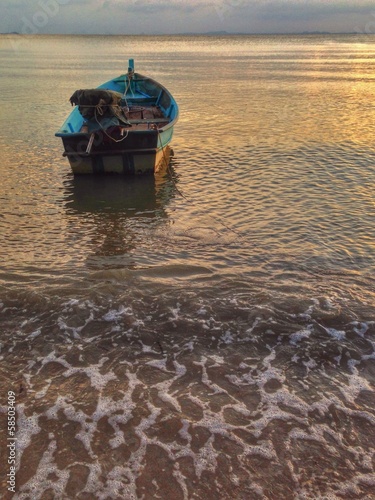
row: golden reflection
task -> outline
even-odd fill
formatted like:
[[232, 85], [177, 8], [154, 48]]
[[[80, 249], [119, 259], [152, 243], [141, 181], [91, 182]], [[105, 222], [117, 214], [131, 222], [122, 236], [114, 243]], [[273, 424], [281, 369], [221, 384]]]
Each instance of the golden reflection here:
[[372, 126], [375, 119], [375, 108], [372, 104], [375, 96], [374, 59], [374, 49], [366, 46], [360, 51], [357, 43], [321, 42], [312, 45], [297, 47], [285, 45], [288, 49], [275, 42], [270, 50], [264, 52], [257, 46], [259, 54], [248, 51], [247, 59], [235, 58], [221, 71], [217, 73], [216, 60], [206, 61], [204, 71], [213, 78], [200, 79], [194, 83], [195, 92], [205, 96], [204, 100], [192, 101], [190, 85], [179, 93], [181, 109], [180, 129], [186, 132], [183, 136], [178, 134], [174, 142], [184, 148], [204, 141], [205, 148], [219, 152], [230, 143], [233, 150], [253, 144], [283, 145], [285, 149], [294, 149], [302, 143], [338, 143], [349, 142], [367, 144], [374, 142]]

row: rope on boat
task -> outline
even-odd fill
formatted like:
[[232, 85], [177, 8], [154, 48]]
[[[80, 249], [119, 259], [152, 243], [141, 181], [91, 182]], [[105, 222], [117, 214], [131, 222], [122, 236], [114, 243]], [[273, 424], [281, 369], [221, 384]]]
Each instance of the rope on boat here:
[[125, 100], [126, 106], [129, 110], [129, 107], [126, 99], [126, 95], [130, 87], [130, 89], [133, 97], [135, 96], [131, 87], [131, 81], [134, 75], [134, 70], [130, 70], [130, 68], [129, 67], [128, 73], [125, 77], [125, 81], [124, 82], [125, 88], [123, 98]]
[[[103, 132], [106, 136], [114, 142], [118, 143], [123, 141], [127, 138], [129, 133], [129, 129], [126, 129], [126, 135], [125, 135], [120, 139], [116, 139], [107, 133], [106, 131], [100, 122], [97, 117], [97, 111], [98, 111], [100, 115], [100, 111], [98, 109], [99, 105], [95, 107], [95, 115], [94, 113], [95, 119], [96, 121]], [[101, 115], [101, 117], [103, 113], [102, 111]]]

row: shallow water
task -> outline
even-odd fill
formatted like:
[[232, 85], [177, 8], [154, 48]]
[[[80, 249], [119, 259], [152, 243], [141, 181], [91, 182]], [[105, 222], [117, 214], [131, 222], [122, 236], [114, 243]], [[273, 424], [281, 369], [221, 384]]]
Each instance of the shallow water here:
[[[0, 272], [2, 443], [6, 440], [6, 396], [9, 389], [17, 393], [17, 498], [116, 498], [362, 499], [375, 497], [375, 367], [375, 261], [374, 150], [375, 38], [371, 36], [239, 37], [4, 37], [0, 37], [1, 161]], [[136, 69], [155, 78], [170, 89], [180, 106], [169, 173], [152, 178], [73, 178], [54, 133], [70, 110], [68, 99], [76, 88], [93, 87], [125, 71], [128, 57], [135, 57]], [[3, 445], [1, 462], [6, 465], [7, 453]], [[6, 494], [6, 479], [3, 474], [1, 488]]]

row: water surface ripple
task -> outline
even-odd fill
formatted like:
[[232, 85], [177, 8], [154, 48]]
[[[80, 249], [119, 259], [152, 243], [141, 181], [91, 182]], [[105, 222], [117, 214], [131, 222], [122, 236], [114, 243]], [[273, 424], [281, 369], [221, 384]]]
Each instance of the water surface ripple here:
[[[369, 499], [375, 497], [375, 279], [374, 133], [375, 53], [374, 36], [323, 36], [137, 37], [0, 36], [1, 152], [0, 349], [1, 421], [6, 420], [5, 396], [10, 389], [17, 393], [17, 498], [138, 499]], [[170, 89], [179, 103], [181, 115], [175, 133], [169, 174], [150, 178], [73, 178], [54, 133], [69, 111], [68, 97], [78, 88], [93, 87], [127, 70], [127, 57], [134, 57], [138, 71], [153, 76]], [[7, 491], [4, 466], [0, 477], [2, 493]], [[5, 424], [0, 424], [2, 448], [6, 440]]]

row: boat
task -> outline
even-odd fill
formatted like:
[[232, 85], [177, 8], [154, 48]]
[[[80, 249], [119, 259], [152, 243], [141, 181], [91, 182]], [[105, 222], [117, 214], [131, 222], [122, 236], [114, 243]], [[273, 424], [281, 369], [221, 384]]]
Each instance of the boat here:
[[179, 112], [177, 103], [169, 91], [162, 85], [153, 79], [135, 72], [133, 59], [129, 59], [128, 72], [101, 85], [95, 89], [82, 89], [75, 91], [69, 100], [74, 108], [55, 135], [62, 139], [64, 150], [63, 156], [67, 157], [74, 175], [87, 174], [118, 174], [139, 175], [157, 172], [168, 160], [170, 143]]

